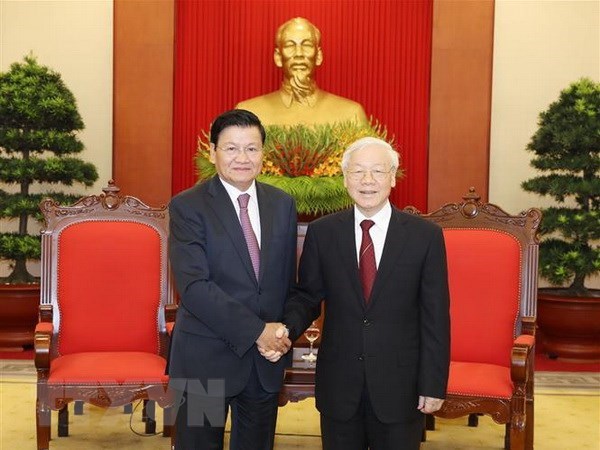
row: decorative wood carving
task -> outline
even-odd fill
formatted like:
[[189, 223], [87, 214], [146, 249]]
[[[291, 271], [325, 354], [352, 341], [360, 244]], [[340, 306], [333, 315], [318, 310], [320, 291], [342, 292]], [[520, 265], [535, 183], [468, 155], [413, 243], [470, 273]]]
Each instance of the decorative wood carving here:
[[46, 390], [46, 399], [45, 403], [50, 409], [59, 410], [74, 400], [80, 400], [93, 405], [104, 408], [122, 406], [137, 400], [151, 399], [155, 401], [164, 408], [169, 407], [173, 405], [173, 397], [167, 386], [162, 384], [150, 385], [142, 383], [140, 384], [104, 384], [99, 386], [83, 385], [70, 385], [66, 384], [56, 385], [52, 385], [48, 384]]
[[444, 226], [445, 222], [451, 222], [453, 228], [458, 228], [469, 225], [471, 220], [477, 218], [481, 221], [489, 222], [491, 228], [505, 229], [505, 225], [512, 227], [522, 227], [526, 232], [537, 231], [542, 217], [540, 209], [535, 208], [531, 208], [516, 215], [511, 215], [498, 206], [490, 203], [480, 203], [480, 195], [476, 193], [475, 188], [471, 187], [468, 192], [463, 198], [464, 202], [446, 204], [439, 209], [427, 214], [423, 214], [416, 208], [412, 206], [405, 207], [403, 211], [416, 215], [421, 215]]
[[436, 412], [435, 416], [446, 418], [458, 418], [473, 413], [481, 413], [490, 415], [495, 422], [500, 424], [504, 424], [510, 421], [511, 414], [510, 399], [494, 399], [479, 397], [473, 397], [453, 395], [445, 401], [440, 411]]
[[100, 195], [92, 195], [81, 198], [75, 204], [67, 206], [61, 205], [53, 199], [47, 198], [40, 203], [40, 208], [46, 219], [48, 228], [53, 228], [60, 219], [84, 215], [97, 214], [101, 217], [103, 213], [109, 214], [109, 216], [115, 220], [125, 220], [134, 216], [139, 216], [146, 217], [150, 219], [161, 219], [166, 220], [168, 217], [167, 206], [162, 206], [157, 208], [149, 206], [139, 199], [131, 196], [123, 196], [119, 194], [120, 190], [111, 179], [108, 184], [103, 190], [104, 193]]

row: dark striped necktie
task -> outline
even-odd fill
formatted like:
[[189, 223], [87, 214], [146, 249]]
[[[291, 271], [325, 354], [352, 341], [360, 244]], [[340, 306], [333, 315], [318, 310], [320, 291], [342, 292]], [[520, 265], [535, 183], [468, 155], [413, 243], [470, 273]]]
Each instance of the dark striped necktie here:
[[377, 270], [375, 257], [374, 246], [369, 231], [374, 224], [373, 220], [363, 220], [360, 224], [362, 231], [362, 240], [360, 248], [359, 265], [360, 277], [362, 285], [366, 305], [369, 303], [372, 289]]

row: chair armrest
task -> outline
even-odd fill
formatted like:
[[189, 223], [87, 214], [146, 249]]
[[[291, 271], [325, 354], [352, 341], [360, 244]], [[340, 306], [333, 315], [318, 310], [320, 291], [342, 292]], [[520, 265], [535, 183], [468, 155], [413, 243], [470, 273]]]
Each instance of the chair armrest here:
[[532, 374], [533, 370], [533, 353], [535, 346], [535, 337], [527, 334], [520, 335], [514, 340], [511, 355], [511, 378], [514, 383], [526, 383]]
[[53, 332], [53, 327], [52, 323], [46, 322], [40, 322], [35, 326], [34, 339], [34, 344], [35, 354], [34, 358], [35, 366], [38, 370], [49, 370], [50, 364], [50, 349]]
[[535, 344], [535, 338], [533, 335], [525, 334], [520, 334], [514, 341], [514, 346], [525, 347], [529, 349], [533, 348]]

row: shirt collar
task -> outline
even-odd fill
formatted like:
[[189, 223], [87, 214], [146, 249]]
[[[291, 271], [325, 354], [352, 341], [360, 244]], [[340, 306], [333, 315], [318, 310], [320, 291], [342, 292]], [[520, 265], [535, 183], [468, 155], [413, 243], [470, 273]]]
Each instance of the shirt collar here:
[[229, 183], [219, 176], [220, 180], [231, 199], [234, 204], [238, 206], [238, 198], [240, 194], [247, 193], [250, 195], [251, 200], [257, 201], [256, 181], [253, 181], [250, 187], [246, 191], [242, 191], [237, 188]]
[[362, 221], [366, 219], [371, 220], [375, 222], [375, 226], [386, 229], [389, 222], [391, 218], [392, 211], [390, 202], [388, 200], [381, 210], [371, 217], [367, 217], [361, 213], [359, 209], [354, 204], [354, 210], [355, 224], [359, 226]]

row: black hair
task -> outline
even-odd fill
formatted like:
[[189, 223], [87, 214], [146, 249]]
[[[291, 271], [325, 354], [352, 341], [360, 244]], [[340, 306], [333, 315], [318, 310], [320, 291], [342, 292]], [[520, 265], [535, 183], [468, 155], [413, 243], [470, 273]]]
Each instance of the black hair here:
[[210, 142], [216, 146], [220, 133], [226, 128], [231, 126], [248, 127], [257, 127], [260, 132], [263, 145], [266, 137], [266, 131], [259, 118], [252, 112], [242, 109], [233, 109], [220, 114], [212, 123], [210, 131]]

